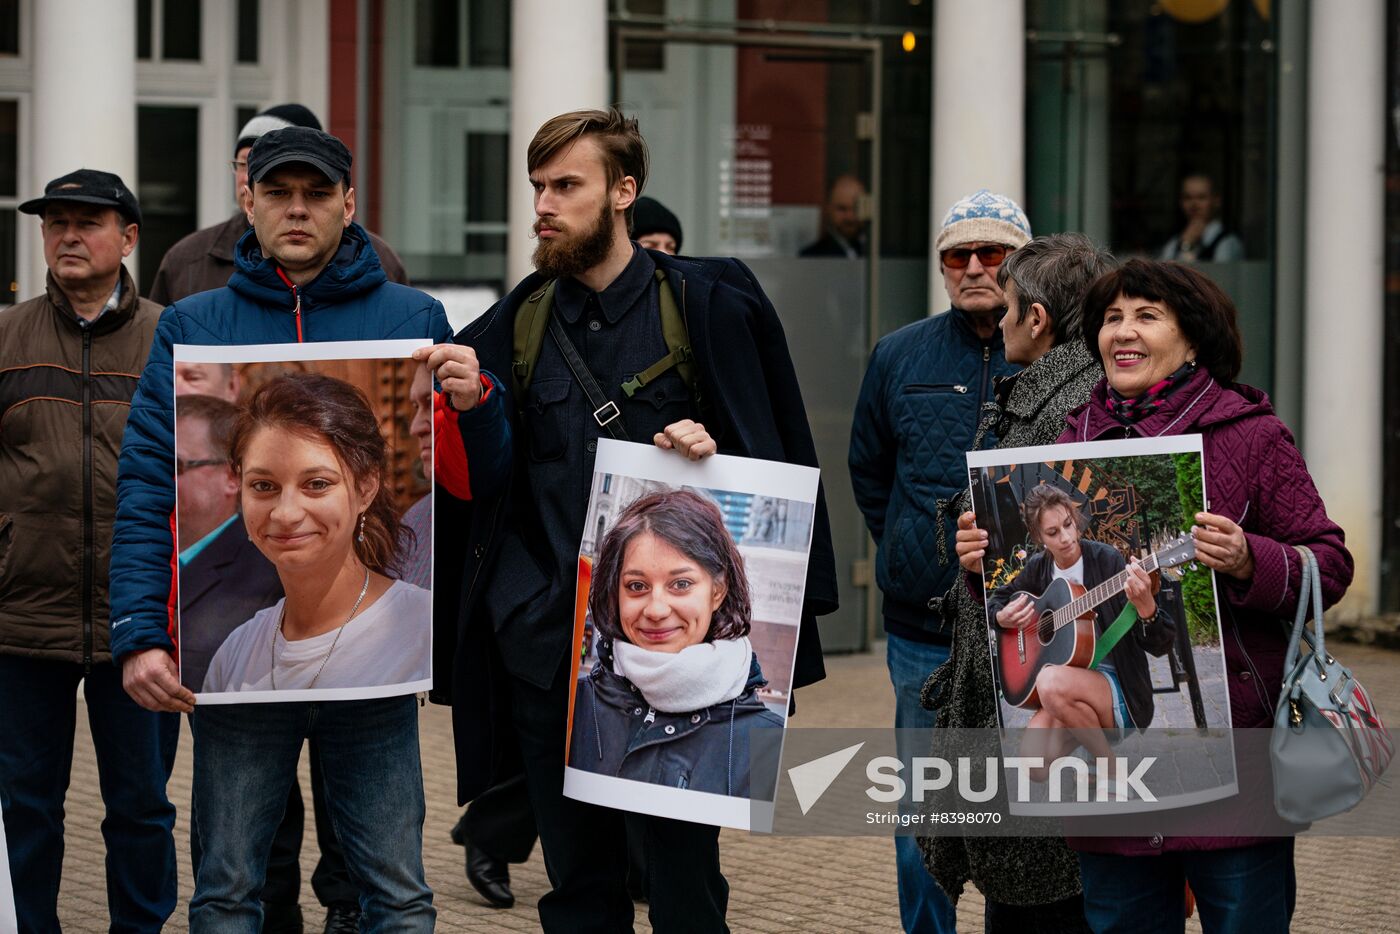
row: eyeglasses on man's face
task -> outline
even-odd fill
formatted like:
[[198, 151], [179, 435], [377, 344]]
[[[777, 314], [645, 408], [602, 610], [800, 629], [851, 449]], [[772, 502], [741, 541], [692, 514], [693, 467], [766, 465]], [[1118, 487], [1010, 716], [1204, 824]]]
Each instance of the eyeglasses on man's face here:
[[182, 475], [189, 470], [205, 467], [216, 466], [228, 467], [228, 461], [224, 459], [213, 458], [189, 460], [177, 458], [176, 463], [176, 469], [177, 475]]

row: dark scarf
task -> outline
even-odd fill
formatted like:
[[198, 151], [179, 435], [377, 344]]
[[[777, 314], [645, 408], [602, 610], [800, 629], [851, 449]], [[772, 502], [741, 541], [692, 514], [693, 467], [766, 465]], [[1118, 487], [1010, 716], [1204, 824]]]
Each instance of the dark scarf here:
[[1153, 385], [1136, 398], [1126, 398], [1108, 385], [1105, 402], [1108, 413], [1124, 425], [1131, 425], [1160, 409], [1175, 390], [1189, 380], [1197, 371], [1196, 361], [1188, 361], [1168, 376]]

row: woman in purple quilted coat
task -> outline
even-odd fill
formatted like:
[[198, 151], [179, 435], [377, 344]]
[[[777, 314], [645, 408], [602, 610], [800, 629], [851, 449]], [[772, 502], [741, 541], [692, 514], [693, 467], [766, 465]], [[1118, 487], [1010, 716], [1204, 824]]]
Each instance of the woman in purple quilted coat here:
[[[1089, 350], [1101, 359], [1107, 376], [1093, 390], [1090, 402], [1069, 414], [1061, 442], [1200, 433], [1203, 437], [1208, 512], [1197, 514], [1196, 543], [1199, 560], [1215, 570], [1233, 727], [1269, 727], [1281, 684], [1286, 642], [1280, 618], [1293, 616], [1303, 569], [1294, 545], [1308, 545], [1319, 561], [1325, 605], [1339, 601], [1353, 577], [1353, 563], [1341, 530], [1328, 516], [1290, 431], [1275, 415], [1264, 392], [1235, 382], [1243, 350], [1233, 303], [1214, 283], [1194, 268], [1177, 263], [1133, 259], [1099, 279], [1085, 296], [1084, 337]], [[1069, 841], [1079, 851], [1086, 913], [1095, 932], [1181, 931], [1184, 923], [1183, 882], [1194, 891], [1205, 931], [1286, 932], [1292, 914], [1295, 888], [1292, 838], [1174, 837], [1157, 834], [1140, 838], [1089, 838]]]

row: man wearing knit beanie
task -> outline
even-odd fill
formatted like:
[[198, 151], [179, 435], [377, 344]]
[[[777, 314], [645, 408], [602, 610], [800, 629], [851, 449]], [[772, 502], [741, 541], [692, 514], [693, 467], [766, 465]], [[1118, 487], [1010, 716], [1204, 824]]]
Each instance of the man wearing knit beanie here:
[[[908, 325], [880, 340], [872, 354], [856, 406], [848, 457], [854, 494], [877, 546], [876, 580], [881, 592], [889, 672], [895, 691], [899, 754], [902, 760], [927, 753], [928, 739], [919, 740], [913, 729], [933, 729], [934, 713], [921, 707], [920, 694], [924, 681], [949, 658], [952, 630], [951, 603], [943, 597], [960, 579], [950, 502], [967, 485], [964, 452], [972, 448], [981, 406], [991, 398], [993, 378], [1018, 369], [1006, 362], [998, 323], [1006, 303], [995, 277], [1004, 257], [1032, 237], [1027, 216], [1013, 199], [982, 189], [956, 202], [946, 214], [934, 241], [951, 309]], [[915, 837], [895, 838], [901, 916], [905, 932], [953, 932], [955, 909], [923, 867]], [[982, 446], [992, 447], [996, 439], [988, 436]]]
[[[228, 220], [192, 233], [179, 240], [166, 252], [156, 273], [147, 297], [163, 306], [196, 293], [226, 286], [234, 268], [233, 253], [235, 245], [248, 228], [246, 213], [240, 207]], [[267, 108], [249, 119], [240, 130], [235, 144], [232, 163], [235, 201], [239, 201], [248, 181], [247, 158], [254, 142], [268, 132], [293, 126], [322, 130], [323, 126], [311, 110], [299, 103], [286, 103]], [[369, 237], [389, 280], [403, 284], [409, 284], [402, 262], [392, 248], [372, 232]]]
[[678, 255], [683, 241], [681, 223], [675, 214], [654, 198], [643, 196], [635, 200], [631, 228], [631, 239], [648, 249], [655, 249], [670, 255]]

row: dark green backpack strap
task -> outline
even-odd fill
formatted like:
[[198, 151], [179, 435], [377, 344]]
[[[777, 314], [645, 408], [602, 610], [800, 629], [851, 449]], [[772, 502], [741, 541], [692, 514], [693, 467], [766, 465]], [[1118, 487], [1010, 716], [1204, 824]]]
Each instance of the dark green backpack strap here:
[[674, 292], [663, 270], [657, 269], [654, 274], [658, 284], [658, 295], [663, 338], [669, 353], [646, 369], [624, 382], [621, 388], [629, 398], [637, 391], [674, 367], [699, 407], [701, 396], [686, 321], [675, 297]]
[[529, 386], [541, 349], [551, 314], [555, 280], [551, 279], [528, 297], [518, 310], [514, 320], [512, 370], [512, 386], [518, 408], [524, 409], [525, 392]]

